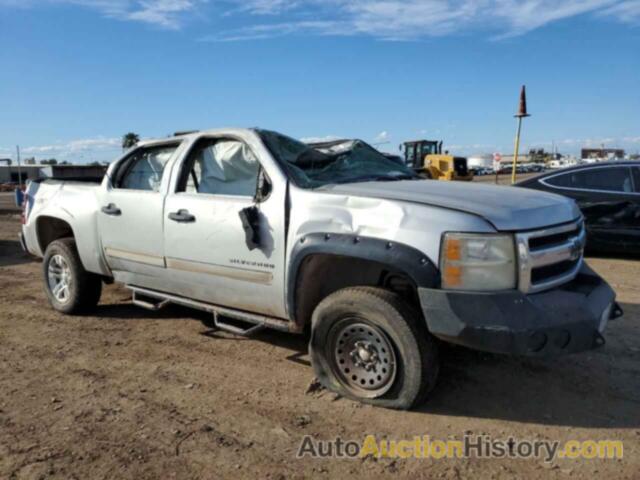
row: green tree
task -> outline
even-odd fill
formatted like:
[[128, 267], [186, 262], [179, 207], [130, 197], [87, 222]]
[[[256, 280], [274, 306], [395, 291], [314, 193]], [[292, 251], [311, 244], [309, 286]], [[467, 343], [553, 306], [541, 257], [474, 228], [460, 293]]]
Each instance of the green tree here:
[[123, 136], [122, 141], [122, 148], [125, 150], [130, 148], [134, 146], [139, 142], [140, 138], [138, 134], [132, 132], [128, 132]]

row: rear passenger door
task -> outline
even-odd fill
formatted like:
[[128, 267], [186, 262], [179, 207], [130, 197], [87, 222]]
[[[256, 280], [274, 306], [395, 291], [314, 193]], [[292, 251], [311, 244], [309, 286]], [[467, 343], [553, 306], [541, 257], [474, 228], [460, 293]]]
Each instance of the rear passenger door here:
[[[286, 181], [270, 182], [255, 147], [239, 138], [224, 138], [202, 138], [195, 142], [179, 167], [175, 183], [166, 199], [165, 212], [165, 254], [168, 272], [178, 294], [210, 303], [277, 317], [284, 317], [284, 217]], [[259, 237], [257, 245], [251, 243], [243, 225], [247, 212], [253, 212]], [[264, 179], [263, 198], [256, 199], [259, 177]]]
[[138, 148], [118, 163], [110, 173], [107, 187], [100, 198], [98, 216], [98, 225], [104, 255], [117, 280], [142, 286], [155, 287], [160, 284], [165, 269], [163, 235], [163, 211], [165, 186], [168, 182], [167, 168], [178, 150], [179, 141], [156, 146]]

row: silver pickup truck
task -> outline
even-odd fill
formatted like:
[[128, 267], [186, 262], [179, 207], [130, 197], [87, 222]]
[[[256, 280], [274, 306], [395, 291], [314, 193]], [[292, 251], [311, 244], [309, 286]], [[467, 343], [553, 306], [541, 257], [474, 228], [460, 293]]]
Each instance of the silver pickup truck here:
[[409, 408], [423, 401], [437, 380], [439, 340], [485, 351], [528, 356], [547, 356], [587, 350], [604, 344], [603, 332], [608, 321], [621, 314], [611, 287], [583, 263], [585, 235], [581, 213], [572, 200], [548, 193], [508, 187], [433, 181], [417, 178], [412, 170], [387, 158], [363, 142], [350, 142], [348, 148], [327, 153], [270, 130], [229, 129], [198, 132], [141, 143], [111, 165], [101, 183], [50, 180], [28, 184], [21, 237], [24, 249], [42, 258], [45, 290], [53, 309], [72, 315], [97, 306], [103, 283], [120, 282], [132, 290], [134, 304], [154, 310], [172, 302], [212, 312], [215, 326], [244, 336], [266, 327], [297, 333], [310, 332], [310, 357], [321, 384], [344, 396], [390, 408]]

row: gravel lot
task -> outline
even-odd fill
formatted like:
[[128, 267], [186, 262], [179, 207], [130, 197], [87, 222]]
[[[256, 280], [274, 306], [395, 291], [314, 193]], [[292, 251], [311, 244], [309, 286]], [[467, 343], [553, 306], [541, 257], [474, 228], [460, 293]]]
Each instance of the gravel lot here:
[[[248, 340], [212, 331], [204, 325], [205, 314], [174, 307], [154, 313], [131, 306], [128, 291], [118, 286], [107, 286], [95, 316], [67, 317], [53, 312], [48, 305], [41, 284], [41, 264], [23, 255], [16, 238], [20, 226], [18, 215], [0, 215], [0, 478], [92, 478], [209, 478], [232, 477], [270, 478], [340, 477], [483, 478], [640, 478], [640, 260], [588, 259], [589, 263], [612, 284], [627, 315], [608, 326], [606, 346], [599, 350], [548, 361], [514, 359], [451, 347], [445, 349], [440, 381], [430, 401], [416, 412], [396, 412], [363, 406], [310, 387], [313, 375], [306, 356], [306, 339], [271, 331]], [[343, 438], [361, 441], [365, 434], [401, 439], [428, 434], [435, 439], [461, 438], [465, 431], [500, 438], [568, 440], [613, 439], [624, 440], [624, 460], [558, 460], [548, 465], [541, 460], [490, 459], [438, 460], [327, 460], [295, 459], [295, 455], [304, 434], [323, 439]]]

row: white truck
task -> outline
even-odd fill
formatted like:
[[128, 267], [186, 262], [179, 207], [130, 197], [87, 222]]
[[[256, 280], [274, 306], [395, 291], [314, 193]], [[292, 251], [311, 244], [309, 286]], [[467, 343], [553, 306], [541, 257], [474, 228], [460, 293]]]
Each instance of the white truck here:
[[585, 237], [582, 215], [573, 201], [557, 195], [517, 188], [418, 179], [411, 169], [387, 158], [361, 141], [339, 152], [323, 153], [284, 135], [259, 129], [227, 129], [198, 132], [141, 143], [111, 165], [101, 183], [48, 180], [28, 184], [21, 239], [25, 250], [43, 259], [44, 288], [53, 309], [70, 314], [86, 311], [98, 305], [103, 283], [120, 282], [132, 290], [134, 304], [155, 310], [170, 302], [212, 312], [215, 326], [244, 336], [266, 327], [297, 333], [310, 332], [310, 354], [317, 377], [328, 388], [344, 396], [381, 406], [405, 409], [421, 403], [434, 386], [438, 372], [438, 342], [446, 341], [485, 351], [519, 355], [549, 356], [592, 349], [605, 343], [602, 334], [609, 319], [622, 315], [611, 288], [582, 262]]

